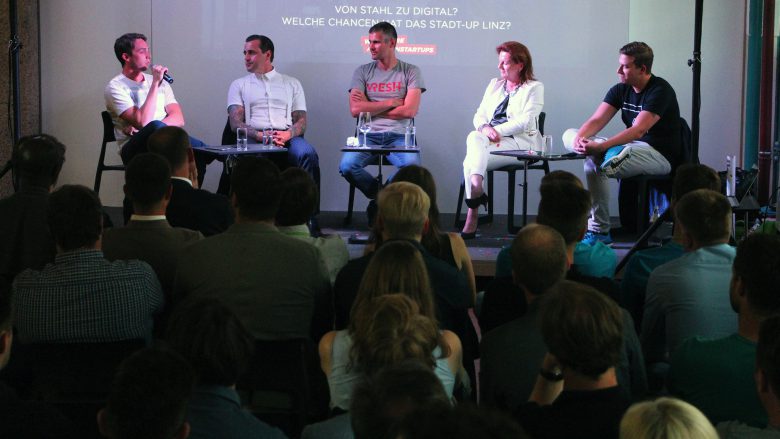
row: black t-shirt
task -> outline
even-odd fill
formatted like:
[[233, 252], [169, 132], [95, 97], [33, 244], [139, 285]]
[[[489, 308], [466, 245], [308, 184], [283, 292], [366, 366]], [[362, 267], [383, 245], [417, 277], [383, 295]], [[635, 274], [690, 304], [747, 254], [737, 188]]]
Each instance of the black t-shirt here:
[[533, 402], [524, 403], [516, 412], [516, 418], [525, 431], [532, 437], [539, 439], [617, 439], [619, 435], [619, 423], [630, 402], [620, 387], [615, 386], [610, 388], [591, 391], [563, 391], [551, 406], [541, 406]]
[[680, 114], [675, 92], [669, 83], [662, 78], [652, 75], [647, 85], [640, 93], [636, 93], [632, 86], [620, 83], [612, 87], [607, 93], [603, 101], [613, 107], [621, 110], [621, 118], [627, 128], [631, 127], [635, 119], [641, 111], [648, 111], [660, 116], [660, 120], [654, 125], [639, 140], [647, 143], [662, 154], [674, 168], [682, 158], [682, 149], [680, 129]]

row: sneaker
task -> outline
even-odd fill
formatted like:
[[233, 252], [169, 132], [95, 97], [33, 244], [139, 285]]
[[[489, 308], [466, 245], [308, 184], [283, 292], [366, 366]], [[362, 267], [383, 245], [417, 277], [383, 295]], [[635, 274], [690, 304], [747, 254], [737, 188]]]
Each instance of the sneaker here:
[[607, 150], [604, 160], [600, 166], [603, 173], [608, 176], [614, 176], [623, 162], [630, 157], [630, 148], [628, 148], [624, 145], [618, 145]]
[[604, 244], [608, 246], [612, 246], [613, 240], [609, 232], [603, 234], [591, 231], [587, 231], [584, 237], [581, 242], [588, 245], [593, 246], [598, 242], [602, 242]]

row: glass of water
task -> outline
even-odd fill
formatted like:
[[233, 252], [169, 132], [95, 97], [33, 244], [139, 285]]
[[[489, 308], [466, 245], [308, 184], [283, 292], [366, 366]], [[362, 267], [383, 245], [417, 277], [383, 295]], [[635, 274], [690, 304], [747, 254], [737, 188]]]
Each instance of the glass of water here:
[[237, 128], [236, 133], [237, 140], [236, 147], [237, 150], [242, 151], [247, 149], [247, 145], [248, 139], [247, 135], [248, 133], [247, 128]]
[[541, 155], [544, 156], [549, 156], [552, 154], [553, 148], [553, 139], [551, 135], [544, 135], [543, 138], [542, 148]]
[[268, 149], [272, 148], [273, 144], [273, 129], [271, 128], [263, 128], [262, 131], [262, 141], [263, 149]]
[[371, 112], [360, 112], [358, 119], [358, 127], [359, 131], [363, 134], [363, 140], [362, 147], [366, 148], [368, 147], [367, 142], [367, 135], [371, 130]]
[[416, 148], [416, 126], [406, 126], [405, 131], [404, 144], [406, 149], [412, 149]]
[[525, 132], [528, 136], [532, 137], [536, 136], [536, 135], [538, 131], [538, 119], [537, 117], [533, 117], [528, 119], [528, 121], [525, 128]]

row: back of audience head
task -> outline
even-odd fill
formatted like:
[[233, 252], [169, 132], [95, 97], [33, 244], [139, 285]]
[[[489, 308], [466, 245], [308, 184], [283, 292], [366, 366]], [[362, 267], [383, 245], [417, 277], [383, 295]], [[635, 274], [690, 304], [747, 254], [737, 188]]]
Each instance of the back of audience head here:
[[124, 189], [125, 193], [132, 202], [136, 212], [143, 214], [157, 207], [166, 198], [170, 198], [171, 184], [171, 172], [169, 164], [161, 155], [154, 153], [142, 153], [135, 156], [128, 165], [125, 172], [125, 184]]
[[390, 241], [376, 251], [363, 275], [353, 307], [359, 307], [364, 302], [383, 295], [401, 293], [406, 295], [416, 302], [422, 314], [435, 320], [435, 310], [434, 301], [426, 266], [419, 251], [411, 243], [404, 241]]
[[213, 298], [186, 300], [177, 305], [167, 327], [166, 340], [172, 349], [179, 353], [192, 365], [199, 385], [215, 385], [228, 387], [235, 384], [248, 366], [254, 347], [254, 339], [233, 312], [218, 300]]
[[134, 439], [138, 438], [155, 439], [186, 438], [189, 433], [189, 425], [186, 421], [186, 408], [193, 389], [193, 374], [189, 365], [181, 356], [170, 350], [158, 348], [147, 348], [135, 353], [122, 362], [112, 384], [106, 408], [98, 412], [98, 424], [103, 435], [112, 439]]
[[698, 189], [707, 189], [715, 191], [719, 191], [721, 182], [717, 173], [711, 168], [705, 165], [699, 164], [684, 164], [677, 169], [675, 175], [672, 190], [672, 201], [678, 200], [688, 193]]
[[715, 191], [707, 189], [697, 189], [686, 194], [675, 202], [675, 217], [682, 229], [685, 248], [695, 248], [728, 242], [731, 224], [731, 207], [726, 197]]
[[615, 302], [590, 286], [564, 280], [552, 287], [544, 296], [540, 318], [541, 333], [549, 352], [557, 358], [566, 374], [567, 369], [595, 381], [603, 374], [619, 363], [623, 342], [623, 328], [621, 311]]
[[244, 221], [274, 221], [276, 215], [280, 205], [282, 182], [279, 169], [274, 163], [267, 159], [260, 157], [243, 157], [235, 166], [231, 175], [231, 194], [237, 218]]
[[479, 409], [471, 404], [466, 403], [451, 407], [442, 407], [424, 408], [405, 418], [396, 437], [400, 439], [524, 439], [528, 437], [517, 423], [502, 412], [483, 409]]
[[13, 337], [13, 303], [12, 296], [13, 292], [10, 283], [0, 276], [0, 371], [6, 366], [10, 358], [11, 348]]
[[[756, 233], [749, 236], [738, 245], [733, 265], [731, 288], [731, 294], [744, 294], [747, 303], [752, 313], [758, 317], [763, 318], [780, 312], [780, 294], [778, 290], [780, 286], [780, 236]], [[732, 296], [732, 306], [737, 304]], [[736, 307], [734, 311], [741, 312]]]
[[449, 350], [443, 340], [435, 321], [421, 314], [418, 305], [404, 294], [389, 294], [362, 302], [361, 306], [353, 309], [350, 325], [352, 340], [349, 357], [349, 364], [365, 375], [371, 375], [383, 367], [412, 359], [428, 364], [432, 369], [435, 364], [433, 353], [437, 346], [441, 346], [443, 351], [442, 357], [449, 356]]
[[417, 185], [406, 182], [391, 183], [378, 194], [378, 226], [387, 239], [398, 239], [419, 240], [427, 225], [430, 200], [427, 194]]
[[281, 204], [276, 215], [276, 225], [281, 226], [292, 226], [305, 224], [315, 212], [319, 196], [316, 184], [310, 175], [302, 169], [297, 167], [290, 167], [281, 172], [282, 188]]
[[351, 400], [351, 421], [355, 439], [395, 439], [400, 422], [407, 416], [422, 408], [449, 408], [451, 404], [441, 382], [428, 365], [418, 361], [408, 360], [398, 364], [385, 367], [372, 376], [367, 377], [355, 387]]
[[665, 397], [650, 401], [641, 402], [631, 406], [625, 414], [620, 424], [620, 439], [718, 439], [718, 434], [708, 419], [693, 405], [678, 399]]
[[567, 174], [559, 174], [559, 178], [542, 184], [540, 188], [541, 197], [538, 208], [537, 223], [551, 227], [562, 235], [567, 245], [572, 245], [581, 240], [586, 229], [592, 203], [590, 193], [579, 184], [574, 183], [563, 175]]
[[190, 160], [192, 153], [189, 136], [185, 130], [180, 127], [172, 126], [166, 126], [155, 131], [147, 140], [147, 147], [148, 151], [162, 155], [168, 162], [173, 173], [174, 172], [187, 164]]
[[34, 186], [48, 188], [55, 184], [64, 163], [66, 147], [54, 137], [46, 134], [21, 137], [12, 152], [12, 158], [14, 181], [22, 188], [29, 186]]
[[[756, 372], [755, 376], [760, 399], [765, 407], [771, 404], [776, 409], [780, 408], [780, 315], [773, 315], [762, 322], [760, 328], [756, 352]], [[778, 414], [769, 412], [770, 421], [777, 420]], [[775, 423], [774, 427], [778, 427]]]
[[422, 238], [422, 243], [425, 248], [435, 254], [439, 254], [441, 246], [450, 244], [447, 242], [443, 242], [440, 235], [439, 220], [440, 213], [437, 204], [436, 186], [434, 178], [430, 171], [424, 167], [416, 165], [410, 165], [399, 169], [393, 177], [393, 182], [406, 182], [416, 184], [428, 195], [430, 204], [428, 214], [428, 227]]
[[524, 287], [532, 296], [538, 296], [557, 283], [565, 278], [568, 267], [566, 244], [562, 236], [553, 228], [538, 224], [530, 224], [519, 231], [511, 246], [512, 272], [515, 283]]
[[95, 248], [102, 234], [102, 224], [103, 218], [101, 201], [92, 190], [80, 185], [63, 185], [50, 195], [47, 210], [47, 218], [49, 227], [59, 250], [65, 252], [83, 248]]
[[581, 181], [577, 176], [570, 172], [561, 170], [554, 170], [542, 177], [540, 184], [540, 193], [543, 193], [544, 190], [551, 185], [565, 185], [569, 184], [584, 188], [584, 187]]

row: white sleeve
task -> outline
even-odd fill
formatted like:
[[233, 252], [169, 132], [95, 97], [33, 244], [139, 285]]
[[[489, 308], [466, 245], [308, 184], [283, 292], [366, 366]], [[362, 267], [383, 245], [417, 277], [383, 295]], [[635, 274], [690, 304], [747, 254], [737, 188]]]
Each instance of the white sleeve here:
[[508, 121], [495, 127], [496, 131], [502, 136], [511, 136], [521, 133], [525, 128], [531, 118], [537, 118], [541, 112], [544, 104], [544, 88], [542, 82], [538, 82], [529, 88], [526, 98], [522, 101], [514, 101], [511, 97], [507, 111]]
[[290, 78], [291, 80], [292, 94], [291, 111], [306, 111], [306, 107], [304, 91], [301, 84], [299, 80], [295, 78]]
[[241, 79], [237, 79], [232, 82], [229, 88], [227, 96], [227, 105], [228, 109], [231, 105], [245, 106], [244, 103], [242, 94]]
[[492, 79], [486, 88], [481, 102], [473, 118], [473, 124], [475, 129], [479, 129], [479, 127], [487, 123], [489, 123], [492, 117], [493, 109], [486, 108], [490, 105], [492, 92], [496, 79]]
[[129, 89], [120, 82], [112, 80], [108, 84], [105, 89], [104, 94], [107, 109], [116, 116], [119, 116], [128, 109], [136, 106], [134, 101], [132, 99]]
[[166, 82], [162, 82], [161, 89], [163, 93], [164, 99], [164, 106], [166, 107], [171, 104], [175, 104], [178, 103], [175, 97], [171, 86]]

